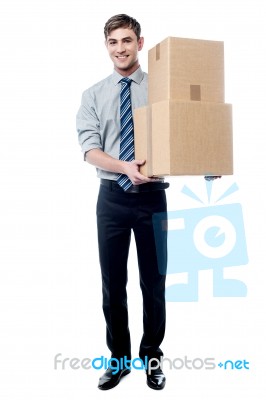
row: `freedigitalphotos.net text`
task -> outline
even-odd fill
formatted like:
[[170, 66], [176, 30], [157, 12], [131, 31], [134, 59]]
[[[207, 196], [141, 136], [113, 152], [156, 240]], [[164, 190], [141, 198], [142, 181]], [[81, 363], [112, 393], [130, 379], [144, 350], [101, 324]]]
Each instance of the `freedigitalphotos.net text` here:
[[54, 370], [64, 370], [69, 369], [77, 370], [82, 369], [86, 370], [93, 369], [97, 370], [111, 368], [113, 374], [117, 374], [120, 369], [126, 369], [146, 370], [148, 374], [159, 367], [162, 368], [166, 368], [178, 370], [184, 369], [191, 370], [213, 370], [217, 367], [224, 369], [234, 369], [238, 370], [245, 369], [249, 369], [249, 362], [244, 359], [234, 361], [232, 360], [227, 360], [223, 362], [216, 363], [214, 357], [200, 358], [199, 357], [193, 358], [186, 356], [172, 359], [161, 357], [160, 360], [154, 358], [149, 360], [146, 356], [144, 360], [139, 358], [135, 358], [131, 360], [125, 357], [119, 359], [115, 358], [107, 358], [103, 356], [92, 358], [63, 357], [62, 353], [57, 353], [54, 358]]

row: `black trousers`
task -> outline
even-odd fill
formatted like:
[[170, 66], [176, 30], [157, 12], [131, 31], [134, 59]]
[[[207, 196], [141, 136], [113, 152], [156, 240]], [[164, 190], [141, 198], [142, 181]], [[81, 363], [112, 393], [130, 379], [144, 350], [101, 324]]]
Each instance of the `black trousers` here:
[[143, 335], [140, 345], [139, 355], [141, 359], [159, 358], [164, 354], [159, 347], [164, 337], [166, 317], [165, 312], [165, 275], [160, 275], [157, 261], [152, 219], [154, 213], [166, 211], [166, 196], [164, 190], [136, 193], [127, 193], [118, 187], [107, 187], [100, 184], [97, 206], [97, 217], [99, 252], [102, 277], [103, 309], [107, 330], [107, 344], [112, 356], [118, 359], [125, 356], [131, 360], [131, 346], [128, 322], [127, 293], [126, 289], [127, 281], [127, 263], [130, 243], [131, 231], [134, 232], [137, 250], [140, 283], [143, 299]]

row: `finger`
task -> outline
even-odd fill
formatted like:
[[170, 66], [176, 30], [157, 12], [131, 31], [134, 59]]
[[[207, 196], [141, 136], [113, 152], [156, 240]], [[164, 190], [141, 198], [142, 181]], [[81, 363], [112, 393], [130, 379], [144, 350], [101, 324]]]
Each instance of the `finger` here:
[[135, 180], [135, 184], [138, 185], [148, 183], [154, 182], [158, 182], [158, 178], [152, 178], [146, 177], [142, 175], [140, 176], [142, 177], [137, 177]]
[[146, 160], [133, 160], [135, 161], [131, 161], [135, 164], [141, 166], [145, 164], [146, 162]]

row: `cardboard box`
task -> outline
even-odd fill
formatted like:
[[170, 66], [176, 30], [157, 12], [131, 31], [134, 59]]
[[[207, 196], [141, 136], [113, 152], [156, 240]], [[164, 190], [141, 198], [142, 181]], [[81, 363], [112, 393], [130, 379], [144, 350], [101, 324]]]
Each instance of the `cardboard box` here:
[[141, 173], [147, 176], [186, 175], [233, 175], [232, 110], [231, 104], [205, 102], [187, 101], [169, 101], [158, 102], [143, 108], [135, 109], [134, 114], [135, 154], [135, 159], [145, 159], [146, 163], [141, 169]]
[[193, 100], [197, 101], [220, 102], [224, 103], [224, 42], [194, 39], [186, 39], [173, 37], [169, 37], [148, 51], [148, 71], [149, 77], [148, 85], [149, 89], [148, 96], [148, 100], [149, 104], [165, 100], [183, 100], [188, 101]]

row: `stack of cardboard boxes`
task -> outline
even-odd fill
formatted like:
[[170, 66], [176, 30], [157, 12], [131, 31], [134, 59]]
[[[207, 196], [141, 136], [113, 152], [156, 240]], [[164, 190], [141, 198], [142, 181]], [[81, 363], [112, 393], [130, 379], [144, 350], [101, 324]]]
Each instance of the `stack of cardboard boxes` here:
[[232, 114], [232, 105], [224, 103], [224, 55], [223, 42], [180, 38], [168, 37], [149, 51], [148, 70], [149, 77], [148, 90], [148, 106], [134, 110], [135, 154], [135, 159], [146, 159], [146, 164], [140, 169], [145, 176], [184, 175], [229, 175], [233, 173]]

